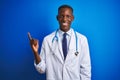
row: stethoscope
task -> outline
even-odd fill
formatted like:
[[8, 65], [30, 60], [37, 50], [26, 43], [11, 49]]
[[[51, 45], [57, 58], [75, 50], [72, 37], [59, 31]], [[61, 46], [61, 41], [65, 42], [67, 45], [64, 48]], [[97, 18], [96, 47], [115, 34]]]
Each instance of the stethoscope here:
[[[76, 32], [74, 31], [75, 36], [76, 40], [76, 50], [75, 55], [77, 56], [79, 54], [78, 49], [78, 38]], [[58, 41], [58, 35], [57, 37], [58, 32], [58, 28], [55, 33], [55, 35], [52, 40], [52, 44], [56, 38], [56, 41]]]

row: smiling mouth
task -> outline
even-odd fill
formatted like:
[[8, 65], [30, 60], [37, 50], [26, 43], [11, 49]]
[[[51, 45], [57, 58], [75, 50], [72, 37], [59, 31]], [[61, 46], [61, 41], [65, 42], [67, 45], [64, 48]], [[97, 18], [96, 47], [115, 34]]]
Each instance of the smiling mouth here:
[[66, 23], [62, 23], [63, 26], [67, 26], [69, 24], [65, 22]]

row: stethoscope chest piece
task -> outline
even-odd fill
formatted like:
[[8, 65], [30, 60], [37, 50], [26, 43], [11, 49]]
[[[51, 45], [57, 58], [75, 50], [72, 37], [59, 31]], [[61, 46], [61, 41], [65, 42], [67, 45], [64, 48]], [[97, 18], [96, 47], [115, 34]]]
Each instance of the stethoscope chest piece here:
[[78, 50], [77, 52], [75, 52], [76, 57], [79, 53]]

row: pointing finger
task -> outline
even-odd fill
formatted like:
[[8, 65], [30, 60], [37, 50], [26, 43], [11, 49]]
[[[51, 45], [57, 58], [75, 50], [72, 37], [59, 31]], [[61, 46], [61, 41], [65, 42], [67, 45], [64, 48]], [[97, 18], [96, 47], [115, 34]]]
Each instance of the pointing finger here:
[[28, 36], [29, 40], [32, 40], [32, 38], [29, 32], [28, 31]]

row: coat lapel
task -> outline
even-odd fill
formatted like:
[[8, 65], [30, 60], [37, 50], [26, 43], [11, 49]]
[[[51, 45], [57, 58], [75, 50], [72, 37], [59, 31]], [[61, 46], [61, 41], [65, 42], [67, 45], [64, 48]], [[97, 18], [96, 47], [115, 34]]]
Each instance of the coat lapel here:
[[73, 30], [72, 29], [71, 39], [70, 37], [70, 42], [68, 50], [68, 55], [67, 53], [66, 61], [70, 61], [68, 60], [71, 59], [73, 53], [74, 54], [76, 50], [76, 40], [75, 35]]
[[62, 46], [59, 38], [59, 36], [57, 41], [56, 38], [53, 42], [51, 48], [52, 46], [52, 51], [53, 53], [62, 64], [64, 60], [62, 49]]

